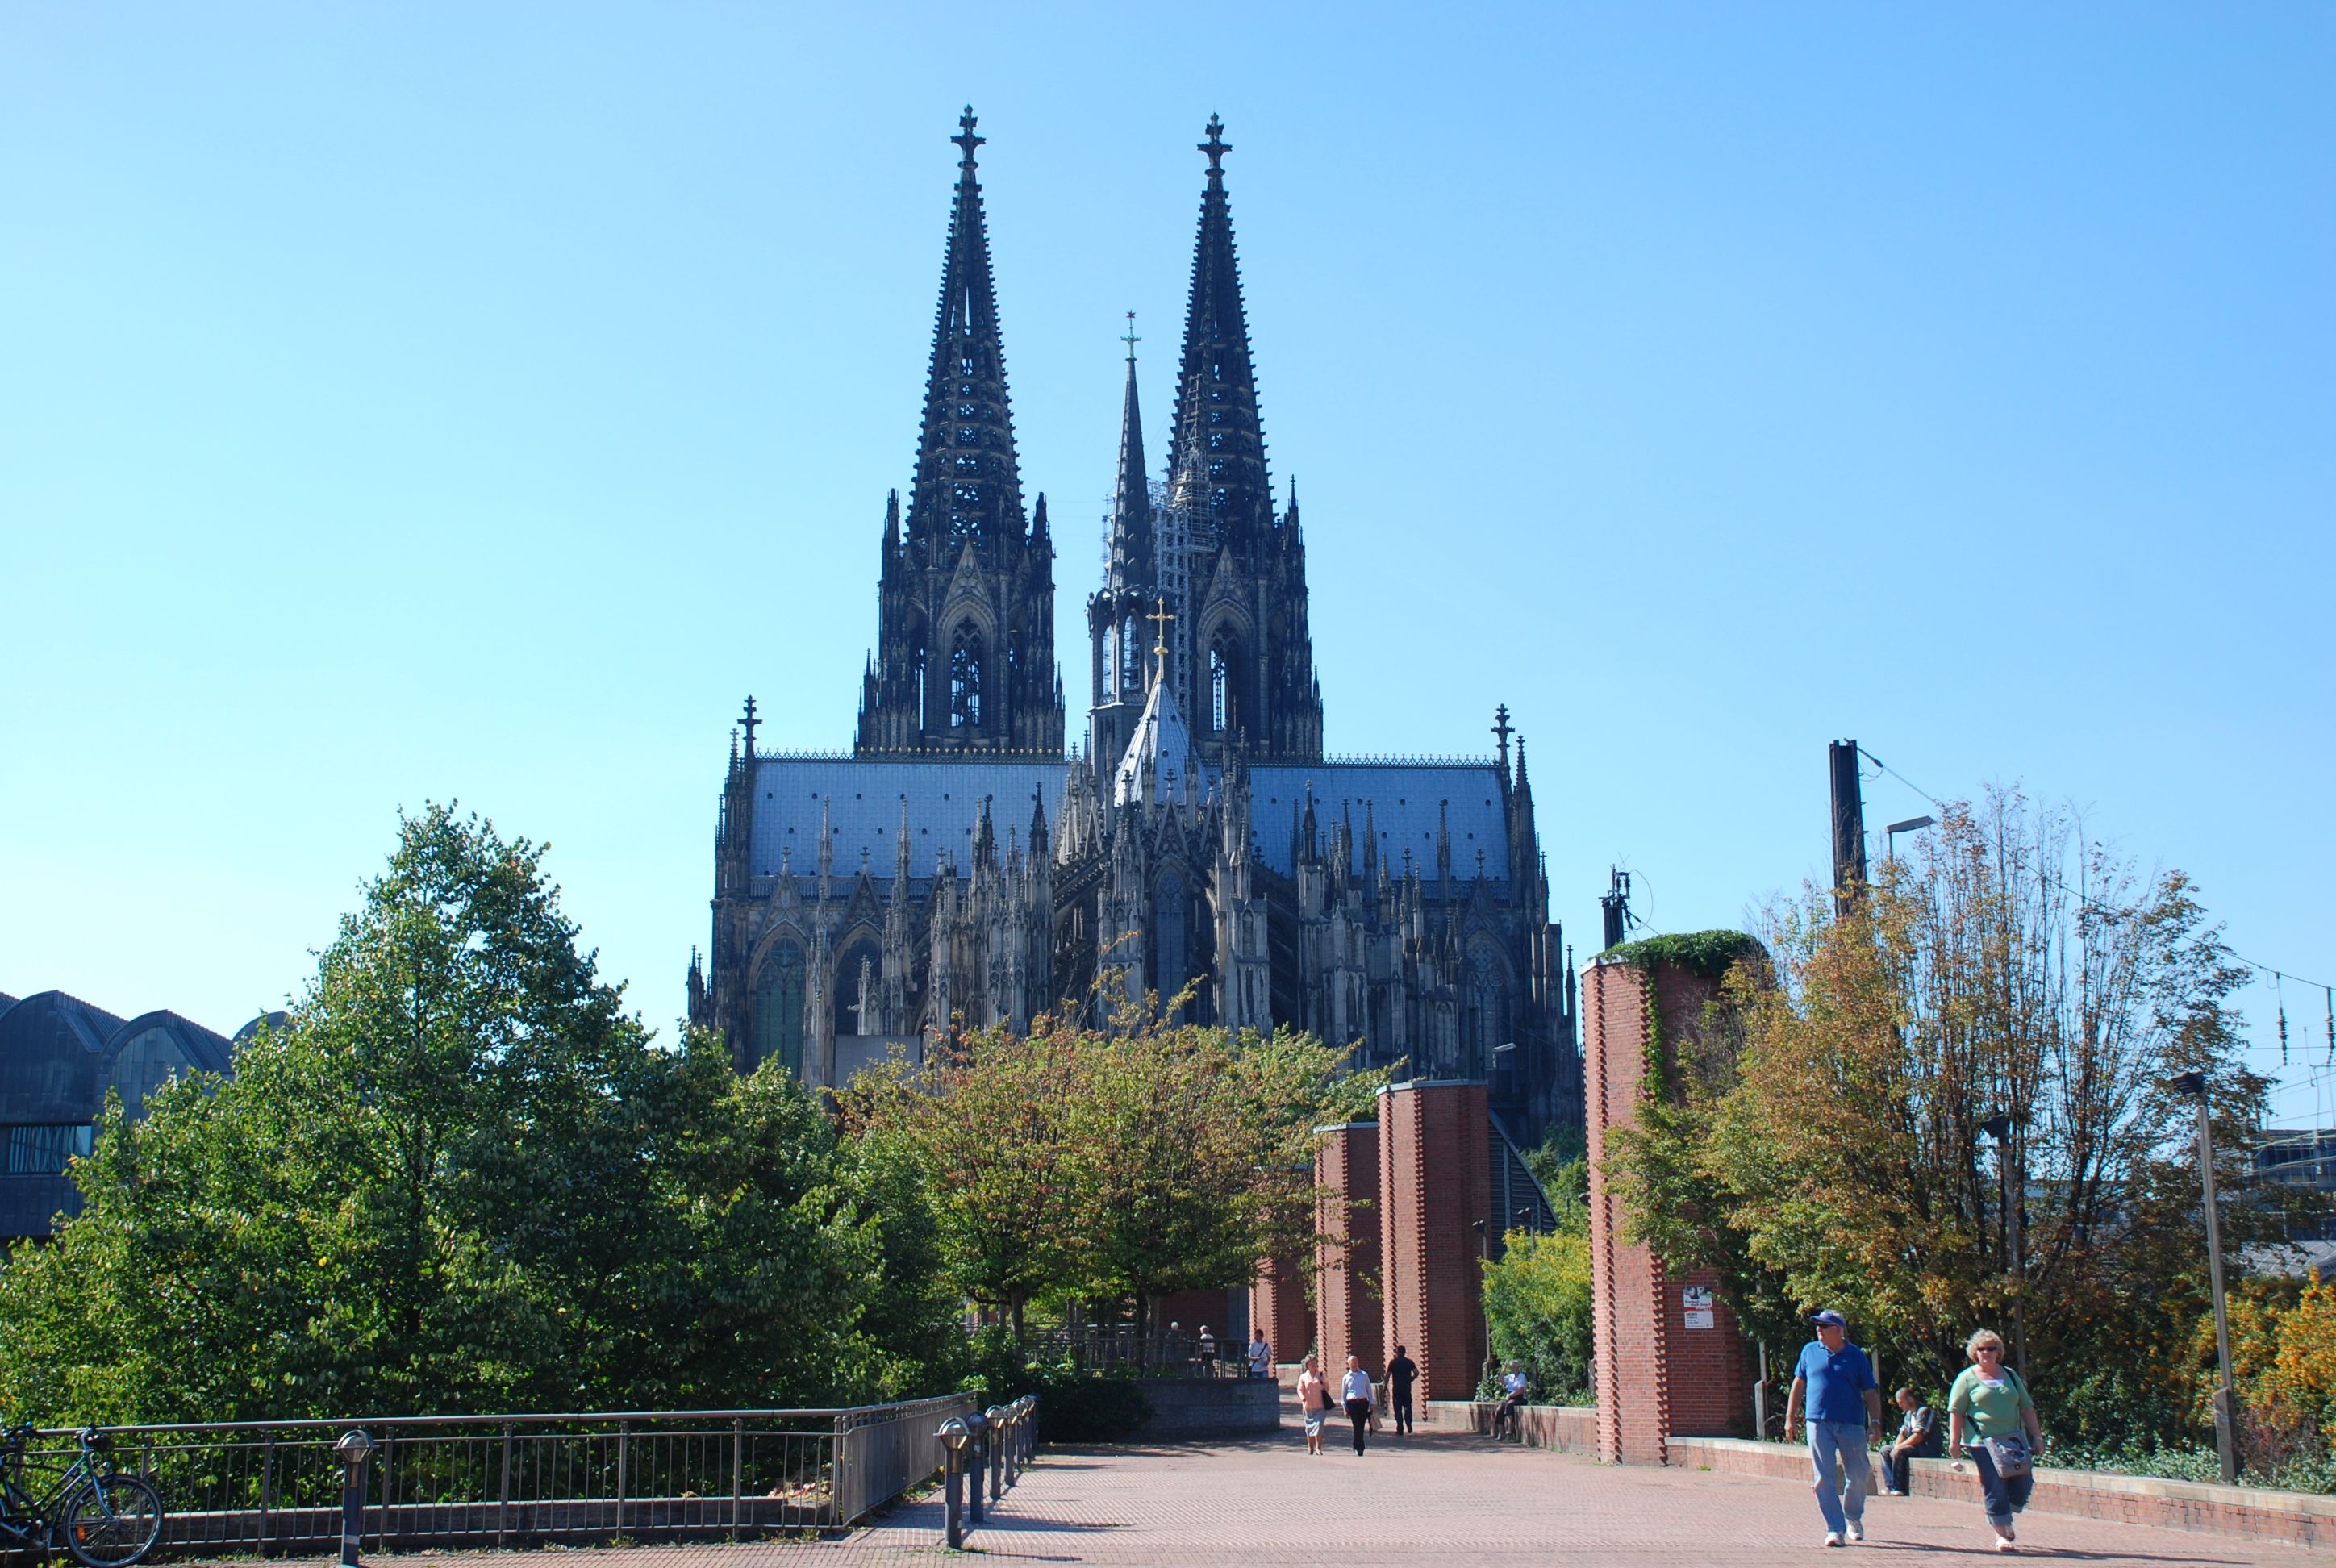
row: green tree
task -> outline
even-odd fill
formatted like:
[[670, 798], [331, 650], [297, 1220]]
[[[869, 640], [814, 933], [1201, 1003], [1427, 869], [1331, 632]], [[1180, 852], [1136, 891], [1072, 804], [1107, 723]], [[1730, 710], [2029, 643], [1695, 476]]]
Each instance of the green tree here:
[[0, 1400], [43, 1419], [168, 1420], [814, 1399], [916, 1381], [906, 1357], [872, 1337], [861, 1319], [878, 1300], [887, 1247], [815, 1102], [775, 1072], [741, 1081], [712, 1040], [660, 1052], [594, 969], [541, 872], [541, 849], [435, 805], [402, 823], [396, 850], [324, 953], [287, 1025], [247, 1046], [229, 1081], [199, 1077], [165, 1086], [136, 1125], [110, 1106], [92, 1155], [74, 1170], [86, 1205], [47, 1248], [20, 1250], [0, 1273]]
[[[2244, 979], [2185, 876], [2143, 877], [2097, 845], [2080, 844], [2064, 816], [1997, 793], [1977, 809], [1950, 807], [1920, 860], [1896, 863], [1850, 918], [1833, 919], [1821, 891], [1773, 913], [1767, 934], [1776, 979], [1739, 964], [1706, 1027], [1665, 1062], [1665, 1089], [1612, 1144], [1608, 1173], [1631, 1204], [1635, 1230], [1677, 1267], [1714, 1267], [1747, 1323], [1776, 1335], [1815, 1304], [1839, 1305], [1902, 1357], [1916, 1357], [1942, 1381], [1961, 1365], [1962, 1338], [1980, 1322], [2024, 1330], [2041, 1387], [2060, 1383], [2059, 1418], [2083, 1418], [2068, 1384], [2088, 1372], [2132, 1387], [2178, 1388], [2198, 1300], [2195, 1193], [2185, 1115], [2161, 1086], [2175, 1072], [2204, 1070], [2232, 1135], [2259, 1113], [2264, 1082], [2244, 1067], [2230, 994]], [[2015, 1190], [2025, 1190], [2020, 1269], [2010, 1267], [1990, 1117], [2008, 1116]]]
[[1518, 1361], [1527, 1375], [1531, 1398], [1542, 1403], [1580, 1403], [1588, 1400], [1592, 1345], [1592, 1299], [1590, 1245], [1585, 1228], [1533, 1235], [1521, 1230], [1507, 1233], [1503, 1256], [1484, 1268], [1484, 1309], [1493, 1353], [1501, 1362]]

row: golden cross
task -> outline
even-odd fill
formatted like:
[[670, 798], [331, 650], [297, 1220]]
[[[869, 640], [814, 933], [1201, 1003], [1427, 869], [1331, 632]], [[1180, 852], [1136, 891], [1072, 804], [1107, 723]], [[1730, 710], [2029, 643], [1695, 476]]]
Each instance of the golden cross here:
[[1156, 599], [1157, 608], [1154, 614], [1144, 618], [1155, 623], [1155, 655], [1164, 657], [1167, 650], [1164, 644], [1165, 624], [1176, 618], [1173, 614], [1165, 610], [1164, 596]]

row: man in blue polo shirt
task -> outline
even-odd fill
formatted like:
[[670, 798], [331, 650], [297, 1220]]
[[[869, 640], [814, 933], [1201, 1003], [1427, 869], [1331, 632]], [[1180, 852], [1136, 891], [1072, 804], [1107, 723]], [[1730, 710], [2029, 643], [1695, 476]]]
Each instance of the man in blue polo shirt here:
[[1865, 1353], [1847, 1338], [1845, 1318], [1827, 1309], [1813, 1315], [1818, 1339], [1805, 1347], [1795, 1369], [1786, 1417], [1785, 1437], [1789, 1443], [1804, 1409], [1807, 1418], [1807, 1440], [1815, 1477], [1815, 1491], [1827, 1530], [1824, 1544], [1829, 1548], [1864, 1539], [1863, 1517], [1868, 1466], [1867, 1443], [1880, 1436], [1882, 1420], [1878, 1387]]

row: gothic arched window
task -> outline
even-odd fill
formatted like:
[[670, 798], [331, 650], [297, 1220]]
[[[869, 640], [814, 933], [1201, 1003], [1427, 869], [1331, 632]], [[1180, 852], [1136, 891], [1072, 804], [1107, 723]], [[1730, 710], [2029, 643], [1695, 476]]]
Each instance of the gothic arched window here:
[[950, 657], [950, 728], [978, 726], [981, 721], [983, 645], [978, 633], [969, 622], [958, 628]]
[[1181, 876], [1173, 872], [1163, 876], [1155, 887], [1155, 911], [1153, 925], [1154, 988], [1163, 1006], [1181, 989], [1187, 979], [1187, 917], [1185, 888]]
[[1498, 959], [1489, 945], [1480, 940], [1470, 950], [1463, 1023], [1464, 1047], [1468, 1071], [1479, 1074], [1490, 1071], [1493, 1050], [1507, 1041], [1507, 1018]]
[[[873, 942], [864, 938], [848, 947], [836, 964], [832, 989], [834, 1033], [838, 1037], [881, 1033], [881, 1021], [878, 991], [881, 970], [881, 954]], [[862, 998], [862, 979], [867, 980], [867, 996]]]
[[1238, 639], [1230, 629], [1221, 629], [1212, 640], [1209, 654], [1209, 711], [1211, 730], [1220, 734], [1228, 734], [1237, 726], [1241, 716], [1237, 694], [1241, 659]]
[[1121, 632], [1121, 647], [1120, 660], [1121, 682], [1124, 688], [1132, 689], [1141, 685], [1141, 667], [1137, 650], [1135, 619], [1132, 614], [1124, 618]]
[[782, 941], [766, 953], [756, 977], [754, 1014], [754, 1057], [757, 1062], [776, 1059], [791, 1073], [801, 1074], [804, 1017], [804, 960], [800, 948]]

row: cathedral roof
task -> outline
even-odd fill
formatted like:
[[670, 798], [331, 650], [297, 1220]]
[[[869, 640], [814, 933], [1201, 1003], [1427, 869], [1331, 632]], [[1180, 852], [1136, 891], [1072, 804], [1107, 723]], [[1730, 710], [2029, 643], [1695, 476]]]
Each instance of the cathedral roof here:
[[1251, 809], [1261, 859], [1285, 876], [1293, 871], [1290, 838], [1285, 825], [1304, 806], [1309, 788], [1317, 813], [1328, 822], [1349, 808], [1357, 831], [1352, 871], [1362, 870], [1361, 829], [1368, 817], [1376, 832], [1378, 857], [1399, 874], [1406, 849], [1423, 877], [1436, 875], [1438, 832], [1448, 833], [1454, 877], [1472, 880], [1477, 873], [1476, 851], [1484, 851], [1483, 876], [1505, 882], [1510, 874], [1510, 850], [1498, 767], [1489, 760], [1481, 764], [1334, 762], [1299, 765], [1258, 765], [1249, 770]]
[[785, 852], [794, 876], [815, 875], [823, 804], [839, 879], [855, 875], [864, 852], [877, 877], [888, 877], [895, 864], [901, 797], [909, 802], [912, 877], [930, 877], [939, 850], [950, 850], [961, 869], [968, 866], [983, 800], [990, 799], [993, 827], [1002, 843], [1007, 829], [1026, 823], [1034, 792], [1041, 792], [1050, 822], [1061, 802], [1070, 761], [1042, 756], [1007, 762], [764, 757], [757, 763], [750, 875], [776, 876]]
[[1195, 751], [1188, 726], [1174, 698], [1172, 682], [1155, 677], [1146, 704], [1114, 776], [1114, 801], [1118, 804], [1200, 798], [1206, 786], [1207, 774]]

